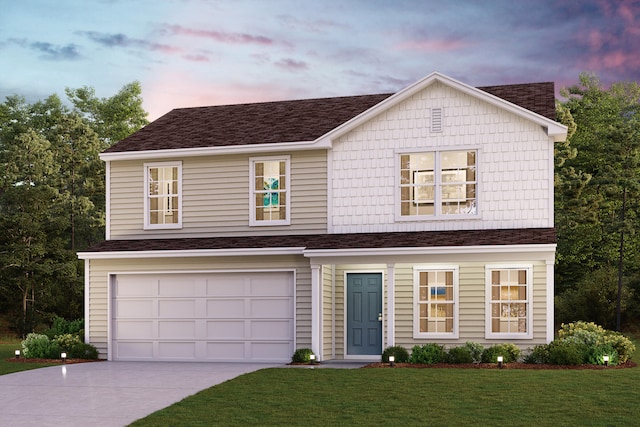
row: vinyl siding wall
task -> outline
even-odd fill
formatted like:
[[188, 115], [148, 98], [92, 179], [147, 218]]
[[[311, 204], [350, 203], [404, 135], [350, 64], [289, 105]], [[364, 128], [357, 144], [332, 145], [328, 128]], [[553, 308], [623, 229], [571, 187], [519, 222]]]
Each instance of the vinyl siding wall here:
[[[334, 233], [514, 228], [553, 227], [553, 146], [545, 132], [539, 125], [437, 82], [341, 137], [332, 145], [332, 216], [328, 229]], [[416, 221], [406, 220], [398, 221], [399, 190], [398, 153], [443, 150], [464, 150], [478, 149], [477, 183], [479, 218], [459, 219], [448, 218]], [[431, 108], [443, 108], [443, 132], [430, 132]]]
[[108, 282], [109, 274], [122, 274], [140, 272], [159, 274], [165, 272], [240, 271], [247, 270], [249, 265], [251, 270], [285, 270], [294, 269], [296, 278], [295, 291], [295, 317], [296, 329], [295, 338], [297, 347], [311, 347], [311, 273], [308, 260], [302, 257], [290, 256], [263, 257], [204, 257], [182, 258], [142, 259], [111, 259], [107, 260], [93, 259], [89, 261], [89, 277], [90, 283], [88, 301], [88, 317], [89, 342], [98, 348], [101, 358], [106, 358], [108, 341], [109, 311]]
[[[291, 177], [289, 190], [291, 194], [291, 226], [249, 227], [249, 161], [250, 155], [232, 155], [182, 158], [182, 190], [183, 229], [163, 230], [143, 230], [144, 216], [144, 161], [112, 161], [110, 167], [110, 239], [128, 239], [178, 237], [197, 237], [287, 234], [302, 234], [323, 233], [327, 232], [327, 175], [326, 150], [296, 152], [291, 155]], [[181, 159], [168, 159], [165, 161], [177, 161]], [[286, 153], [274, 153], [273, 157]]]

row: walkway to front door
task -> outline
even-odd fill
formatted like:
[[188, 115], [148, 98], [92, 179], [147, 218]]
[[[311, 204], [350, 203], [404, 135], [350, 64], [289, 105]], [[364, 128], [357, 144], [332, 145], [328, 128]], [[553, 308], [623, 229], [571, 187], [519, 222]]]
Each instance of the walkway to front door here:
[[347, 355], [380, 355], [382, 351], [382, 273], [347, 273]]

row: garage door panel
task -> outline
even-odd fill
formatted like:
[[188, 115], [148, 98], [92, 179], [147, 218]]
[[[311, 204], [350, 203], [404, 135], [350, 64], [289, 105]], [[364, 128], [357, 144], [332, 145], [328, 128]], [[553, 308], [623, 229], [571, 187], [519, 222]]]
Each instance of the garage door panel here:
[[172, 359], [177, 360], [196, 360], [196, 342], [180, 342], [160, 341], [158, 344], [158, 350], [157, 354], [160, 359], [168, 360]]
[[129, 320], [127, 321], [119, 321], [115, 322], [115, 329], [114, 333], [115, 339], [142, 339], [154, 335], [153, 330], [153, 321], [149, 320], [143, 321], [137, 321]]
[[231, 321], [222, 320], [218, 321], [207, 321], [207, 332], [206, 339], [229, 339], [231, 338], [240, 339], [245, 339], [245, 321], [243, 320]]
[[223, 319], [227, 318], [231, 319], [238, 318], [245, 318], [245, 299], [207, 299], [207, 317]]
[[179, 338], [186, 339], [196, 339], [196, 320], [184, 321], [166, 321], [160, 320], [158, 323], [158, 339], [175, 339]]
[[246, 359], [245, 346], [245, 342], [217, 342], [215, 343], [207, 343], [206, 359], [213, 361], [243, 361]]
[[117, 342], [114, 347], [114, 356], [116, 359], [139, 360], [152, 360], [154, 355], [153, 347], [153, 343], [149, 342]]
[[293, 322], [289, 320], [271, 321], [254, 320], [250, 322], [250, 338], [254, 339], [258, 337], [262, 339], [271, 340], [288, 340], [293, 334]]
[[151, 300], [125, 300], [119, 299], [115, 306], [116, 316], [120, 318], [148, 318], [154, 316], [154, 302]]
[[250, 317], [269, 318], [275, 318], [292, 317], [292, 312], [291, 299], [287, 298], [270, 298], [266, 299], [258, 298], [250, 299]]
[[141, 360], [283, 362], [289, 361], [294, 348], [294, 285], [293, 274], [289, 272], [254, 272], [250, 273], [195, 273], [152, 275], [118, 275], [113, 291], [113, 311], [112, 356], [117, 360]]
[[170, 299], [162, 299], [158, 301], [158, 317], [163, 318], [194, 318], [196, 315], [196, 303], [194, 299], [182, 299], [178, 300]]

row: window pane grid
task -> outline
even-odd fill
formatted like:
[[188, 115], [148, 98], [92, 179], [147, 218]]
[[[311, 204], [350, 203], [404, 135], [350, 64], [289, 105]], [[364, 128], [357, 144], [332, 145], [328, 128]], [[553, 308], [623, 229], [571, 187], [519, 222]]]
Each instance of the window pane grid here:
[[254, 168], [253, 193], [255, 208], [254, 215], [256, 221], [278, 221], [287, 219], [287, 209], [286, 205], [287, 197], [287, 192], [286, 161], [282, 160], [275, 160], [271, 161], [258, 161], [254, 162]]
[[491, 331], [495, 333], [528, 333], [528, 320], [529, 304], [527, 294], [527, 274], [526, 270], [517, 269], [491, 270]]
[[418, 304], [419, 320], [419, 331], [422, 333], [452, 333], [454, 320], [453, 275], [453, 271], [424, 271], [419, 273], [419, 300]]
[[169, 166], [165, 167], [149, 167], [147, 171], [148, 177], [147, 197], [148, 203], [148, 223], [152, 225], [175, 224], [179, 224], [179, 185], [178, 176], [179, 174], [177, 166]]

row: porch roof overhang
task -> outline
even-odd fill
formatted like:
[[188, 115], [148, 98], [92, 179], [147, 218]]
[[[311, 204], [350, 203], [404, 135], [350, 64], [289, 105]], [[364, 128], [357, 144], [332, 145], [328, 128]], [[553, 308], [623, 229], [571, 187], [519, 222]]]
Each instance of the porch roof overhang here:
[[499, 253], [528, 252], [554, 252], [556, 245], [556, 236], [554, 228], [532, 228], [530, 229], [505, 229], [407, 232], [295, 235], [227, 237], [178, 238], [163, 239], [111, 240], [104, 241], [78, 254], [80, 259], [155, 258], [223, 256], [253, 256], [300, 255], [310, 258], [364, 257], [425, 255], [436, 254], [457, 254], [487, 252]]

